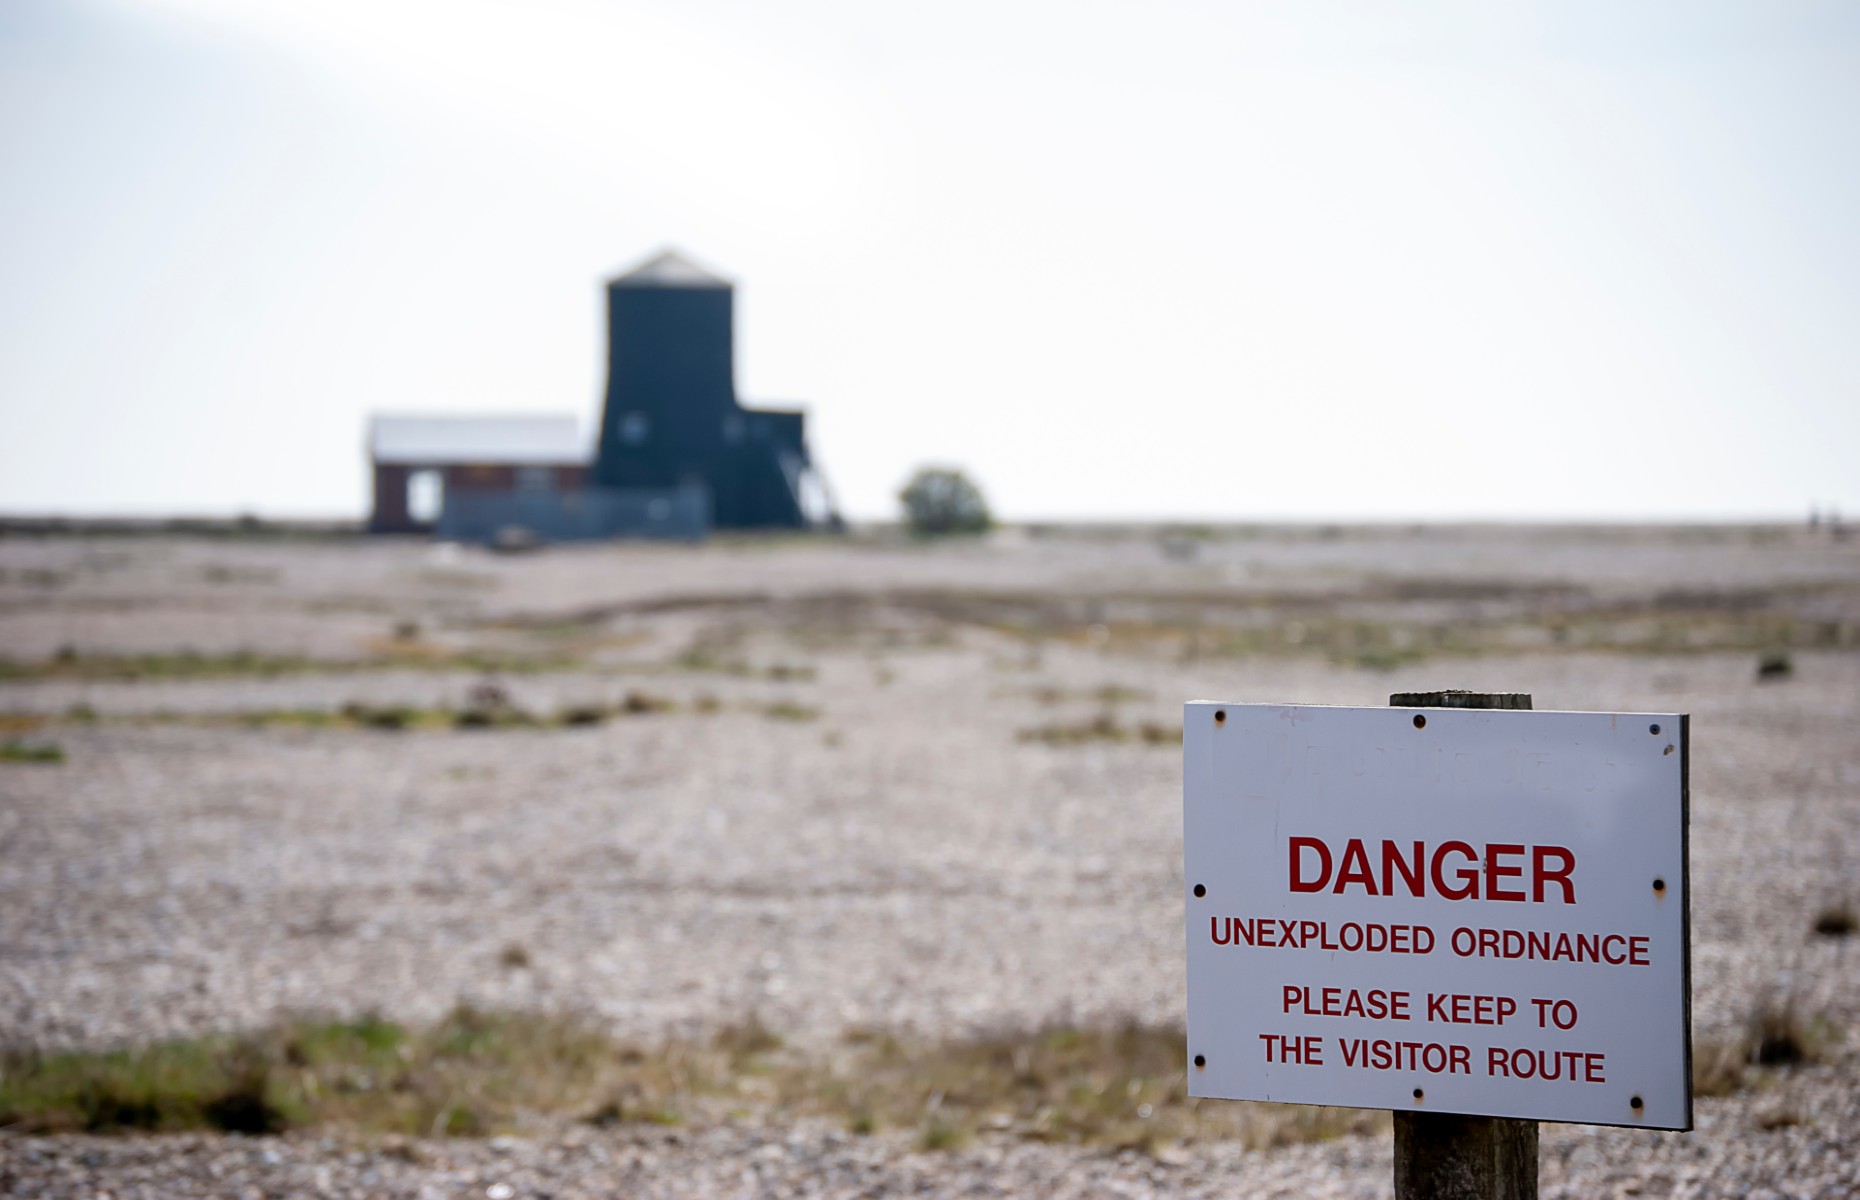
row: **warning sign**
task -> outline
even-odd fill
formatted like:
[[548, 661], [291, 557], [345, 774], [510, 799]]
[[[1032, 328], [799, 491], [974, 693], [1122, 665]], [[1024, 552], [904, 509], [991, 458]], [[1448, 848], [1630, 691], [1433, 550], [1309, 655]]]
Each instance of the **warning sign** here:
[[1185, 707], [1185, 861], [1190, 1095], [1674, 1129], [1692, 1128], [1686, 858], [1687, 719], [1680, 715], [1192, 703]]

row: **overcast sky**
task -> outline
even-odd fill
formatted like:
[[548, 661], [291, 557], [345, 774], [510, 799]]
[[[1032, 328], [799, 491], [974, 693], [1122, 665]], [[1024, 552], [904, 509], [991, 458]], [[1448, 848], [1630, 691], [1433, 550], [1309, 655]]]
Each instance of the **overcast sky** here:
[[1814, 503], [1860, 511], [1860, 4], [1779, 3], [1443, 3], [737, 0], [604, 3], [466, 0], [0, 1], [0, 512], [360, 515], [367, 501], [363, 435], [371, 412], [597, 413], [605, 369], [601, 281], [669, 244], [736, 280], [737, 382], [744, 401], [805, 405], [815, 457], [852, 516], [892, 516], [901, 481], [925, 461], [966, 467], [1006, 518], [1799, 517]]

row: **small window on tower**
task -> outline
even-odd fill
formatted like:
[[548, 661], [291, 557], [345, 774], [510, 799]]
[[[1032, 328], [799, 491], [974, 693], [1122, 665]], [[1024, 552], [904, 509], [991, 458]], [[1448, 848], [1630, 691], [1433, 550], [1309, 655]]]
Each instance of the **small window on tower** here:
[[620, 433], [622, 441], [631, 445], [644, 444], [649, 434], [650, 424], [648, 416], [644, 412], [633, 411], [624, 414], [620, 424]]

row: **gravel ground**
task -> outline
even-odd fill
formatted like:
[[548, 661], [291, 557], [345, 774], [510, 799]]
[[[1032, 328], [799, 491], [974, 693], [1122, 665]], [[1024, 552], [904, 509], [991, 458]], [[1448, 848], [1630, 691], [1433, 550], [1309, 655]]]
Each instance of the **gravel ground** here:
[[[1049, 1024], [1179, 1020], [1183, 996], [1179, 754], [1137, 742], [1046, 745], [1016, 733], [1113, 710], [1122, 723], [1175, 723], [1185, 698], [1380, 704], [1391, 691], [1451, 687], [1534, 692], [1539, 707], [1691, 712], [1695, 1036], [1731, 1038], [1757, 1008], [1788, 1001], [1839, 1036], [1860, 1016], [1860, 948], [1809, 932], [1822, 908], [1860, 902], [1860, 658], [1839, 633], [1828, 650], [1797, 650], [1788, 682], [1758, 683], [1753, 652], [1517, 653], [1366, 669], [1301, 655], [1229, 658], [1121, 649], [1091, 623], [1036, 644], [972, 621], [887, 606], [903, 590], [936, 588], [1091, 607], [1130, 593], [1256, 597], [1267, 621], [1293, 621], [1311, 603], [1448, 624], [1510, 611], [1529, 626], [1533, 594], [1562, 588], [1577, 606], [1643, 603], [1723, 618], [1860, 623], [1860, 548], [1778, 530], [1278, 530], [1183, 546], [1142, 536], [1004, 537], [960, 548], [798, 544], [596, 548], [508, 558], [409, 543], [305, 544], [61, 539], [0, 541], [0, 657], [236, 651], [336, 660], [330, 668], [268, 678], [26, 679], [0, 683], [0, 713], [53, 715], [27, 738], [61, 745], [63, 765], [0, 764], [0, 1039], [17, 1046], [100, 1046], [257, 1025], [303, 1011], [432, 1019], [458, 1002], [582, 1013], [631, 1038], [699, 1033], [753, 1014], [802, 1045], [865, 1026], [938, 1036]], [[0, 1137], [0, 1194], [39, 1195], [1386, 1195], [1386, 1138], [1263, 1151], [1197, 1143], [1152, 1157], [994, 1140], [928, 1156], [896, 1137], [752, 1124], [385, 1145], [311, 1136]], [[1690, 1136], [1545, 1126], [1545, 1195], [1860, 1195], [1860, 1056], [1848, 1037], [1817, 1066], [1764, 1076], [1763, 1087], [1702, 1104]], [[406, 622], [434, 645], [586, 658], [587, 668], [501, 677], [516, 704], [540, 712], [646, 689], [679, 707], [586, 729], [402, 732], [241, 725], [241, 714], [366, 703], [459, 706], [479, 679], [468, 672], [370, 667]], [[680, 651], [719, 638], [732, 669], [693, 669]]]

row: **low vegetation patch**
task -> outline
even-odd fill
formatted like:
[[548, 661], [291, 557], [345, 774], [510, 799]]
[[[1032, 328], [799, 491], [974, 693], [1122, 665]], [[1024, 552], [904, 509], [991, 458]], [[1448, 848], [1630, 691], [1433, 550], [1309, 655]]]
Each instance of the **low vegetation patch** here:
[[585, 665], [575, 658], [503, 656], [463, 650], [436, 650], [418, 643], [403, 648], [397, 643], [382, 643], [382, 652], [358, 659], [328, 659], [273, 655], [247, 651], [213, 654], [189, 652], [138, 655], [92, 654], [65, 647], [49, 658], [40, 660], [0, 659], [0, 682], [56, 680], [118, 681], [218, 678], [274, 678], [292, 675], [398, 669], [515, 673], [575, 670]]
[[[1320, 658], [1339, 664], [1386, 671], [1421, 661], [1486, 655], [1582, 652], [1686, 654], [1748, 651], [1756, 655], [1860, 648], [1860, 623], [1807, 614], [1802, 605], [1832, 591], [1822, 585], [1743, 590], [1669, 591], [1626, 600], [1608, 599], [1573, 587], [1492, 580], [1369, 578], [1335, 590], [1281, 591], [1219, 590], [1075, 592], [924, 588], [868, 594], [826, 593], [783, 600], [783, 630], [792, 637], [817, 636], [852, 645], [861, 629], [869, 634], [908, 620], [918, 642], [934, 632], [978, 627], [1016, 639], [1031, 648], [1058, 642], [1111, 655], [1184, 661], [1262, 656]], [[724, 639], [707, 634], [697, 648], [699, 661], [722, 662]], [[1018, 667], [1012, 655], [1002, 655], [1003, 668]]]
[[1138, 1027], [1104, 1030], [1062, 1028], [954, 1041], [912, 1041], [886, 1033], [854, 1032], [836, 1047], [797, 1049], [753, 1018], [708, 1038], [673, 1040], [651, 1048], [624, 1043], [574, 1019], [460, 1008], [433, 1026], [415, 1030], [371, 1016], [344, 1022], [296, 1022], [246, 1037], [206, 1037], [109, 1052], [0, 1055], [0, 1124], [36, 1131], [223, 1130], [260, 1134], [298, 1127], [340, 1126], [365, 1132], [432, 1136], [485, 1135], [563, 1119], [594, 1123], [705, 1123], [751, 1114], [770, 1118], [827, 1117], [856, 1133], [902, 1130], [926, 1150], [949, 1149], [982, 1135], [1149, 1150], [1196, 1139], [1225, 1139], [1265, 1146], [1386, 1128], [1387, 1115], [1360, 1111], [1226, 1103], [1203, 1106], [1186, 1095], [1183, 1035], [1178, 1029]]
[[1021, 730], [1017, 737], [1024, 742], [1034, 742], [1055, 746], [1069, 746], [1097, 742], [1120, 743], [1133, 742], [1153, 746], [1172, 746], [1181, 744], [1182, 732], [1179, 726], [1146, 721], [1133, 726], [1122, 725], [1111, 713], [1102, 713], [1087, 720], [1075, 722], [1058, 722]]
[[209, 1128], [252, 1133], [276, 1132], [290, 1123], [271, 1084], [271, 1050], [257, 1042], [231, 1038], [205, 1038], [161, 1043], [143, 1049], [44, 1055], [10, 1053], [0, 1057], [0, 1123], [33, 1131], [162, 1131]]
[[[1049, 706], [1077, 700], [1090, 701], [1108, 707], [1128, 702], [1148, 701], [1154, 694], [1146, 689], [1136, 688], [1112, 683], [1086, 688], [1070, 688], [1049, 684], [1029, 688], [1025, 691], [1038, 703]], [[1013, 689], [1007, 689], [1007, 694], [1013, 694]]]
[[[1358, 1110], [1299, 1108], [1266, 1104], [1202, 1103], [1186, 1096], [1185, 1040], [1179, 1029], [1128, 1026], [1104, 1030], [1062, 1028], [949, 1042], [915, 1043], [886, 1034], [849, 1036], [849, 1069], [822, 1082], [795, 1079], [815, 1097], [810, 1104], [841, 1116], [854, 1131], [887, 1128], [913, 1130], [924, 1149], [948, 1149], [982, 1134], [1153, 1151], [1169, 1144], [1202, 1139], [1240, 1140], [1256, 1148], [1387, 1128], [1387, 1115]], [[796, 1107], [811, 1107], [804, 1093]]]
[[[635, 717], [682, 712], [709, 716], [725, 711], [726, 705], [714, 695], [700, 694], [686, 706], [669, 697], [633, 688], [616, 700], [570, 703], [551, 712], [536, 712], [517, 705], [496, 685], [479, 685], [460, 706], [430, 706], [350, 702], [336, 709], [320, 708], [259, 709], [247, 711], [138, 714], [109, 718], [114, 721], [207, 726], [234, 725], [252, 729], [285, 728], [390, 732], [445, 731], [549, 730], [586, 728]], [[736, 708], [778, 721], [805, 722], [819, 718], [820, 710], [787, 699], [770, 702], [745, 702]], [[55, 747], [35, 747], [15, 739], [0, 743], [0, 761], [62, 761], [62, 752]], [[12, 718], [0, 716], [0, 733], [37, 731], [47, 725], [50, 719], [36, 716]], [[66, 723], [92, 723], [102, 719], [89, 709], [64, 716]]]
[[765, 679], [777, 682], [813, 682], [817, 677], [817, 669], [811, 665], [782, 662], [758, 665], [734, 653], [730, 640], [700, 641], [678, 655], [671, 665], [685, 671], [720, 674], [749, 679]]
[[568, 705], [548, 714], [533, 713], [516, 705], [502, 689], [493, 684], [481, 684], [474, 689], [463, 708], [418, 708], [394, 706], [381, 707], [355, 704], [346, 705], [338, 715], [340, 722], [353, 727], [398, 730], [425, 728], [476, 730], [571, 728], [596, 726], [614, 718], [673, 712], [678, 706], [669, 698], [631, 689], [617, 703], [590, 702]]
[[55, 764], [64, 762], [66, 757], [62, 748], [55, 744], [47, 743], [34, 743], [17, 740], [0, 741], [0, 762], [9, 763]]
[[310, 1125], [337, 1124], [373, 1131], [425, 1135], [478, 1134], [516, 1125], [525, 1111], [546, 1112], [589, 1099], [605, 1075], [624, 1067], [625, 1054], [605, 1036], [570, 1021], [483, 1012], [463, 1006], [435, 1026], [416, 1032], [372, 1016], [349, 1022], [299, 1022], [250, 1036], [196, 1038], [101, 1053], [11, 1054], [0, 1060], [0, 1123], [39, 1131], [87, 1131], [216, 1129], [257, 1134]]

